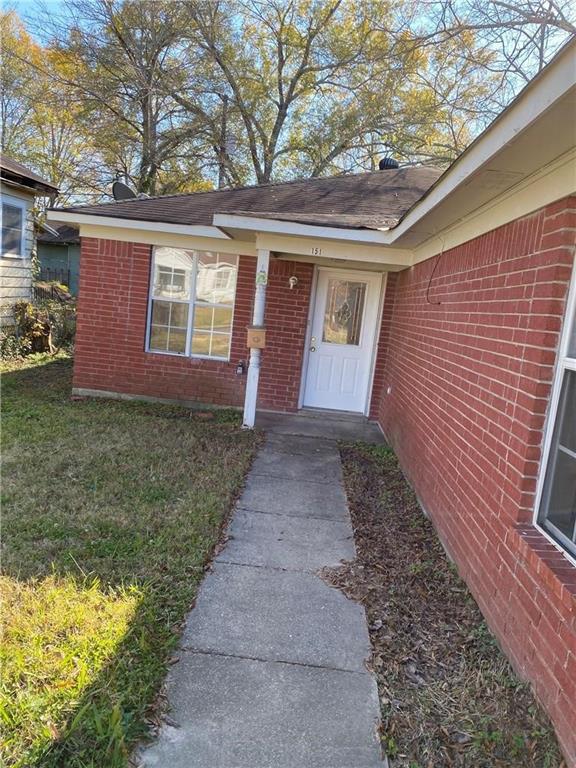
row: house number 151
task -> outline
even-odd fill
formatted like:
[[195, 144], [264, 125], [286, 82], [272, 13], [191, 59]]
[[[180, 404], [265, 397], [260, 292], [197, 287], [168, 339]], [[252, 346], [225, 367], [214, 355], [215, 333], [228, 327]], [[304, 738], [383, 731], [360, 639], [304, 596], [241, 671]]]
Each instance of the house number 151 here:
[[312, 247], [310, 250], [310, 254], [314, 256], [321, 256], [322, 254], [322, 248], [318, 247]]

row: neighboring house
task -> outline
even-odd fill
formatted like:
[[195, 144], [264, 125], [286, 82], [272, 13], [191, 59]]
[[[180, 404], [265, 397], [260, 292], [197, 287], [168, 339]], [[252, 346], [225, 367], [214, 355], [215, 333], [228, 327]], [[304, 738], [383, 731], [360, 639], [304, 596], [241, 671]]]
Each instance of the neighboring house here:
[[37, 237], [37, 252], [40, 270], [39, 276], [41, 280], [59, 282], [67, 286], [73, 295], [77, 295], [78, 287], [80, 256], [80, 238], [78, 228], [63, 225], [54, 227], [42, 227]]
[[[358, 412], [379, 422], [423, 506], [517, 671], [530, 681], [553, 720], [570, 765], [576, 765], [576, 283], [573, 276], [576, 239], [576, 44], [571, 42], [446, 172], [413, 168], [213, 192], [144, 199], [51, 211], [51, 219], [81, 227], [82, 257], [74, 378], [74, 393], [244, 406], [245, 425], [253, 426], [255, 407], [288, 412], [310, 407]], [[247, 376], [240, 373], [249, 356]]]
[[32, 256], [34, 252], [34, 203], [37, 196], [55, 197], [58, 193], [57, 188], [21, 164], [3, 155], [0, 159], [0, 194], [2, 205], [2, 240], [0, 258], [0, 325], [10, 325], [13, 321], [12, 307], [20, 299], [30, 299], [32, 283]]

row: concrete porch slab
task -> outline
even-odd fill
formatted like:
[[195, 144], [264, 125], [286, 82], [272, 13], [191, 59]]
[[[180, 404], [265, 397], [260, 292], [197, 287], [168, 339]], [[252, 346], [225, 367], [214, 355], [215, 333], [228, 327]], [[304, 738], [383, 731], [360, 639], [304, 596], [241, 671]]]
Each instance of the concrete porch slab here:
[[203, 654], [183, 653], [180, 662], [171, 669], [168, 680], [168, 695], [172, 705], [171, 718], [179, 726], [163, 725], [158, 742], [140, 754], [141, 764], [147, 768], [293, 768], [384, 768], [377, 735], [379, 705], [376, 685], [371, 675]]
[[366, 672], [365, 661], [370, 656], [370, 644], [363, 607], [346, 598], [343, 593], [327, 585], [320, 577], [308, 573], [277, 570], [217, 562], [204, 580], [193, 611], [188, 618], [181, 645], [186, 649], [267, 660], [289, 662], [361, 672]]
[[381, 430], [375, 422], [370, 422], [362, 415], [342, 413], [331, 411], [324, 413], [320, 411], [302, 411], [296, 414], [257, 412], [256, 427], [263, 429], [270, 434], [299, 435], [324, 438], [332, 440], [362, 441], [371, 443], [384, 444], [385, 440]]
[[343, 560], [352, 560], [355, 556], [352, 527], [348, 521], [338, 521], [300, 518], [282, 515], [274, 515], [238, 509], [235, 514], [229, 528], [229, 539], [224, 550], [217, 558], [218, 562], [234, 563], [264, 567], [315, 572], [323, 567], [335, 567]]
[[285, 478], [281, 478], [251, 474], [238, 504], [240, 508], [270, 513], [291, 515], [299, 517], [314, 517], [337, 520], [349, 520], [344, 491], [339, 483], [320, 483], [302, 479], [296, 481]]

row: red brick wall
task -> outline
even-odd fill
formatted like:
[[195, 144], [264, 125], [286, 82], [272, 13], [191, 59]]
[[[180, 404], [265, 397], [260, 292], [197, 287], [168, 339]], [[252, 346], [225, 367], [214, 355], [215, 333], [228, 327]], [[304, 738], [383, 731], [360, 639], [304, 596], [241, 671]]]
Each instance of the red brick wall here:
[[[310, 264], [272, 260], [269, 272], [269, 281], [267, 289], [265, 319], [267, 330], [267, 346], [262, 355], [262, 366], [259, 384], [258, 399], [258, 407], [271, 410], [292, 411], [297, 410], [301, 379], [302, 364], [314, 266]], [[288, 280], [291, 275], [298, 277], [298, 284], [293, 290], [289, 289]]]
[[386, 368], [386, 362], [389, 348], [394, 304], [394, 296], [399, 273], [388, 273], [386, 277], [382, 310], [381, 329], [378, 337], [374, 369], [374, 374], [369, 415], [371, 420], [378, 420], [382, 398], [385, 392]]
[[571, 765], [576, 765], [576, 568], [531, 525], [543, 427], [568, 285], [574, 259], [576, 224], [576, 197], [555, 203], [531, 216], [509, 224], [403, 272], [389, 282], [378, 357], [377, 385], [372, 411], [383, 428], [417, 494], [491, 626], [518, 671], [530, 681], [552, 717]]
[[[239, 360], [247, 362], [246, 327], [251, 321], [256, 260], [245, 255], [240, 258], [230, 362], [221, 362], [144, 352], [151, 257], [150, 246], [102, 239], [82, 238], [78, 318], [74, 371], [74, 387], [173, 399], [192, 400], [207, 403], [241, 406], [244, 399], [245, 377], [236, 376], [236, 366]], [[280, 410], [295, 410], [297, 406], [303, 350], [313, 267], [307, 264], [297, 264], [272, 260], [270, 268], [266, 321], [268, 329], [268, 348], [263, 352], [259, 407]], [[290, 274], [298, 275], [299, 285], [291, 292], [287, 286]]]

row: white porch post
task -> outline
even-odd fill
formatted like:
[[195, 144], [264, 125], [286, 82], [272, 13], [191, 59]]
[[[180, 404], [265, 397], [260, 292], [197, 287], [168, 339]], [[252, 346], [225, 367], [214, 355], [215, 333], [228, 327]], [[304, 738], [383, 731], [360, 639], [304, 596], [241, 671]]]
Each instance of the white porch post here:
[[[243, 419], [243, 427], [248, 428], [253, 428], [255, 423], [256, 408], [261, 358], [261, 348], [251, 348], [247, 378]], [[252, 322], [253, 326], [263, 326], [264, 322], [266, 291], [269, 265], [270, 251], [266, 249], [257, 249], [257, 262], [255, 292]]]

